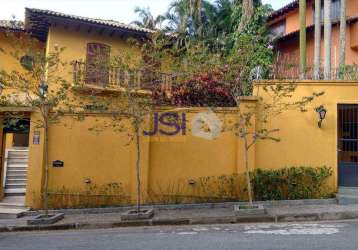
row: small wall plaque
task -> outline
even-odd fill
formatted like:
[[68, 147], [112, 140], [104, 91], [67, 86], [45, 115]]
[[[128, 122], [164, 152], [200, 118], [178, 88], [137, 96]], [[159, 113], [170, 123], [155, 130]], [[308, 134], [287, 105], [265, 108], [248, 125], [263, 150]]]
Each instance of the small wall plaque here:
[[39, 131], [35, 131], [33, 137], [33, 144], [35, 145], [39, 145], [40, 143], [40, 132]]
[[54, 160], [52, 166], [57, 168], [64, 167], [64, 162], [59, 160], [55, 160], [55, 162]]

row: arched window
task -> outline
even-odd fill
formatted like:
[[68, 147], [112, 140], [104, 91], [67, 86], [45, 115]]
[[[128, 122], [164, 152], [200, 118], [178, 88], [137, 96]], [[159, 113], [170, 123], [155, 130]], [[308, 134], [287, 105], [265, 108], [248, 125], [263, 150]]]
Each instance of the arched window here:
[[86, 68], [86, 84], [92, 84], [96, 85], [103, 86], [107, 85], [109, 81], [109, 77], [110, 55], [110, 46], [100, 43], [87, 43]]
[[31, 71], [33, 69], [34, 65], [34, 58], [32, 56], [28, 55], [25, 55], [20, 58], [20, 64], [27, 70]]

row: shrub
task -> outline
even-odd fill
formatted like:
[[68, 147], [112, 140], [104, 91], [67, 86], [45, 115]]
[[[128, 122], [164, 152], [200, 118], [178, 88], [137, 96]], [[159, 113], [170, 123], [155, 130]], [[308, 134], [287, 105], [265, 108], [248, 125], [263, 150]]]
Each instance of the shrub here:
[[331, 194], [325, 185], [327, 180], [332, 174], [332, 169], [328, 167], [325, 166], [321, 167], [293, 167], [274, 170], [268, 170], [256, 169], [251, 175], [255, 196], [256, 200], [283, 200], [306, 199], [325, 198], [331, 196]]
[[153, 95], [154, 99], [159, 105], [164, 104], [185, 107], [231, 107], [235, 106], [235, 102], [231, 95], [229, 87], [222, 82], [223, 75], [219, 73], [202, 73], [180, 84], [173, 85], [172, 91], [169, 97], [165, 96], [160, 90], [155, 90]]
[[50, 189], [48, 194], [49, 198], [49, 202], [48, 206], [52, 209], [65, 208], [80, 208], [103, 207], [114, 206], [127, 205], [131, 204], [130, 198], [127, 193], [124, 189], [122, 183], [111, 183], [99, 186], [95, 184], [87, 184], [86, 188], [77, 190], [73, 189], [69, 189], [64, 187], [60, 188]]

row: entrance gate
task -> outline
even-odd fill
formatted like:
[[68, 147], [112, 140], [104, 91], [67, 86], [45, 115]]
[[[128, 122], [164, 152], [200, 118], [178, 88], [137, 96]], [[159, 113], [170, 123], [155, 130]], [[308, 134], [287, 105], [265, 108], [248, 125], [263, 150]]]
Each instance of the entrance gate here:
[[338, 105], [338, 182], [339, 186], [346, 187], [358, 187], [358, 105], [352, 105]]

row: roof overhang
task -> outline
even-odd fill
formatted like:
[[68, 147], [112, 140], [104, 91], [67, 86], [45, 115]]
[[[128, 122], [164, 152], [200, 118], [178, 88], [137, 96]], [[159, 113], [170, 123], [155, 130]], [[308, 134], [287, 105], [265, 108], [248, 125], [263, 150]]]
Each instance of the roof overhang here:
[[43, 10], [30, 8], [26, 8], [25, 15], [25, 29], [40, 40], [42, 41], [46, 41], [49, 29], [50, 26], [54, 24], [75, 25], [79, 26], [79, 25], [91, 28], [98, 28], [104, 30], [109, 30], [114, 33], [115, 32], [121, 33], [124, 35], [131, 37], [146, 38], [150, 34], [155, 31], [130, 25], [123, 24], [116, 21], [109, 20], [105, 20], [82, 17], [78, 16], [65, 14], [58, 12], [47, 10]]
[[9, 113], [26, 112], [26, 113], [28, 112], [30, 113], [35, 111], [35, 108], [31, 107], [22, 106], [24, 107], [18, 106], [3, 106], [5, 107], [0, 107], [0, 114], [3, 113], [7, 113], [11, 112]]
[[[293, 37], [298, 36], [300, 31], [299, 30], [295, 30], [297, 31], [291, 32], [280, 37], [275, 40], [278, 42], [280, 42]], [[354, 17], [351, 17], [347, 18], [347, 23], [348, 25], [354, 23], [358, 21], [358, 16]], [[311, 26], [307, 26], [306, 29], [307, 32], [310, 32], [314, 30], [314, 25], [309, 25]], [[340, 23], [340, 20], [336, 20], [332, 22], [332, 26], [336, 25]], [[321, 26], [325, 25], [322, 22]]]
[[299, 7], [299, 1], [297, 0], [295, 0], [290, 3], [279, 9], [270, 13], [268, 17], [268, 21], [271, 21]]

